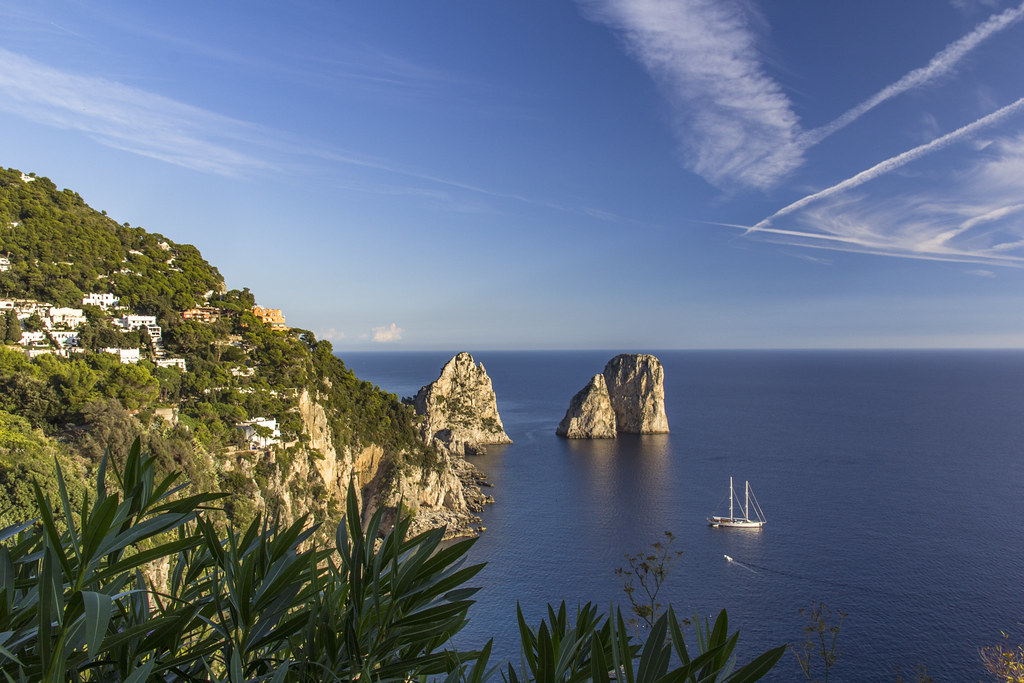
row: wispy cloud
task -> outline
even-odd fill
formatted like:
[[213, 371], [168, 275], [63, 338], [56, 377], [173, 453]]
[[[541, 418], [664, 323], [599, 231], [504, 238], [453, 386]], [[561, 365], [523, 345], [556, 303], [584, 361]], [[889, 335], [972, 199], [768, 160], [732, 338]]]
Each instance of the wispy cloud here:
[[934, 56], [926, 66], [911, 71], [895, 82], [887, 86], [868, 99], [847, 111], [829, 124], [802, 133], [798, 139], [798, 144], [804, 149], [814, 146], [830, 135], [847, 126], [875, 107], [892, 98], [952, 72], [955, 66], [969, 53], [990, 37], [1024, 18], [1024, 1], [1019, 6], [1010, 8], [1001, 13], [994, 15], [963, 37], [952, 43]]
[[880, 177], [927, 155], [943, 149], [966, 137], [984, 128], [995, 124], [1024, 109], [1024, 97], [1009, 105], [943, 136], [883, 161], [839, 183], [804, 197], [790, 204], [752, 226], [747, 232], [752, 232], [764, 229], [776, 219], [804, 208], [810, 204], [839, 193], [847, 191]]
[[[81, 75], [48, 66], [0, 47], [0, 108], [40, 124], [81, 132], [102, 145], [202, 172], [235, 177], [261, 172], [320, 173], [325, 163], [331, 167], [346, 166], [376, 171], [393, 178], [380, 183], [361, 178], [358, 183], [345, 185], [355, 191], [420, 197], [446, 205], [451, 210], [477, 212], [487, 210], [452, 195], [452, 189], [480, 197], [508, 200], [552, 210], [596, 217], [591, 209], [578, 208], [468, 183], [396, 161], [329, 147], [321, 142], [222, 115], [110, 79]], [[409, 179], [423, 183], [424, 187], [409, 187]]]
[[378, 343], [391, 343], [401, 340], [404, 330], [398, 326], [393, 322], [388, 326], [372, 327], [372, 341]]
[[757, 36], [742, 5], [732, 0], [685, 0], [669, 3], [652, 0], [577, 0], [589, 15], [620, 33], [628, 49], [663, 88], [674, 107], [673, 129], [682, 148], [686, 167], [724, 190], [737, 185], [765, 189], [778, 184], [785, 176], [804, 163], [806, 152], [830, 135], [847, 126], [882, 103], [949, 74], [975, 47], [1024, 18], [1024, 3], [994, 15], [937, 53], [925, 66], [915, 69], [824, 126], [803, 131], [789, 98], [763, 68], [757, 46]]
[[[986, 140], [979, 151], [971, 151], [966, 162], [962, 156], [957, 157], [957, 171], [949, 170], [945, 164], [934, 165], [928, 174], [910, 174], [860, 195], [838, 189], [843, 183], [815, 195], [811, 201], [801, 201], [761, 223], [754, 233], [772, 241], [812, 248], [857, 252], [917, 259], [985, 264], [991, 266], [1024, 267], [1024, 148], [1024, 133]], [[781, 215], [787, 215], [788, 226], [778, 228], [770, 224]], [[848, 190], [856, 185], [850, 184], [841, 189]]]
[[589, 15], [619, 32], [627, 47], [659, 83], [674, 106], [673, 126], [688, 168], [717, 186], [726, 187], [735, 183], [766, 189], [803, 162], [796, 141], [800, 126], [787, 97], [762, 67], [756, 45], [757, 37], [742, 6], [729, 0], [687, 0], [669, 3], [656, 0], [581, 0], [581, 5]]
[[244, 171], [271, 167], [267, 161], [242, 149], [266, 133], [253, 124], [222, 116], [164, 97], [102, 78], [72, 74], [49, 67], [0, 47], [0, 108], [50, 126], [85, 133], [102, 144], [185, 167], [223, 175], [241, 175]]

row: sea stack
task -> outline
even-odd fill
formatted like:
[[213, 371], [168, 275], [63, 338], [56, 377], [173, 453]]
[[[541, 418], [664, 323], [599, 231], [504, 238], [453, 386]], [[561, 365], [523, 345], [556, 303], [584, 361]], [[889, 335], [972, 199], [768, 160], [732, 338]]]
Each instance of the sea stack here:
[[618, 432], [642, 434], [668, 433], [669, 429], [664, 404], [664, 370], [656, 356], [645, 354], [621, 354], [610, 360], [605, 367], [603, 374], [594, 376], [586, 387], [575, 395], [556, 433], [567, 438], [614, 438]]
[[616, 418], [603, 374], [596, 374], [589, 383], [572, 398], [568, 411], [556, 430], [557, 435], [572, 439], [601, 438], [616, 438]]
[[668, 433], [669, 429], [664, 404], [664, 372], [660, 359], [648, 354], [620, 354], [609, 361], [603, 372], [615, 414], [618, 432], [643, 434]]
[[483, 453], [486, 445], [513, 443], [505, 432], [498, 412], [492, 384], [482, 364], [476, 364], [469, 353], [461, 352], [445, 364], [437, 380], [421, 388], [411, 402], [416, 413], [424, 417], [421, 428], [424, 440], [455, 456]]

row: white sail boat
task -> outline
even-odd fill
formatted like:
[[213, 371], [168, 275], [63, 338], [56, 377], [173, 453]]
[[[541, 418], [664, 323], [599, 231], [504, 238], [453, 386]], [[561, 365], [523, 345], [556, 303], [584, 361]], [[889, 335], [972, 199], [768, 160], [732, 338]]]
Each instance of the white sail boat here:
[[[737, 517], [734, 513], [734, 504], [739, 502], [733, 488], [733, 480], [730, 476], [729, 507], [729, 517], [712, 516], [707, 519], [710, 526], [715, 527], [748, 528], [762, 528], [765, 523], [765, 517], [749, 486], [749, 482], [745, 482], [745, 494], [742, 509], [742, 517]], [[751, 518], [751, 513], [755, 515]]]

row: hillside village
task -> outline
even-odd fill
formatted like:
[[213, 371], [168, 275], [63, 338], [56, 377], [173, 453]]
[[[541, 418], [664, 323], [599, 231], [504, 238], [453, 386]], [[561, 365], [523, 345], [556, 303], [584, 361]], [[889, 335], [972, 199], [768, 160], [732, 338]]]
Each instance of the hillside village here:
[[[103, 347], [98, 351], [114, 355], [121, 364], [136, 364], [145, 359], [160, 368], [176, 368], [184, 373], [189, 371], [185, 357], [169, 355], [163, 342], [163, 331], [155, 315], [140, 315], [121, 306], [119, 297], [111, 293], [91, 293], [82, 298], [82, 308], [59, 307], [51, 303], [27, 299], [0, 299], [0, 310], [4, 332], [0, 341], [21, 346], [28, 360], [50, 354], [66, 358], [92, 352], [81, 344], [80, 331], [90, 320], [90, 312], [95, 319], [99, 311], [116, 328], [124, 332], [139, 332], [142, 344], [134, 347]], [[238, 422], [237, 426], [250, 448], [268, 448], [281, 444], [281, 434], [276, 418], [255, 417]], [[209, 324], [237, 313], [212, 306], [190, 308], [180, 313], [183, 320]], [[272, 330], [286, 331], [285, 317], [281, 310], [252, 306], [251, 313]], [[243, 369], [231, 368], [233, 376], [252, 376], [256, 369], [249, 367]], [[172, 417], [174, 411], [157, 409], [157, 415]], [[5, 256], [0, 266], [9, 266], [9, 261]]]
[[403, 495], [407, 506], [432, 510], [425, 523], [447, 508], [463, 528], [473, 520], [453, 461], [422, 440], [415, 411], [395, 397], [360, 379], [336, 356], [330, 343], [305, 330], [288, 327], [283, 311], [259, 305], [249, 288], [229, 289], [219, 271], [194, 247], [116, 220], [88, 205], [75, 191], [57, 188], [47, 177], [27, 175], [15, 169], [0, 169], [0, 526], [28, 518], [33, 502], [32, 481], [42, 482], [48, 496], [58, 496], [54, 476], [57, 463], [75, 475], [66, 479], [72, 506], [81, 502], [86, 482], [94, 478], [106, 451], [121, 465], [134, 439], [156, 458], [158, 475], [179, 472], [198, 489], [224, 495], [218, 514], [222, 522], [243, 525], [264, 514], [288, 521], [306, 515], [332, 529], [344, 513], [349, 482], [357, 484], [357, 495], [375, 506], [394, 506]]

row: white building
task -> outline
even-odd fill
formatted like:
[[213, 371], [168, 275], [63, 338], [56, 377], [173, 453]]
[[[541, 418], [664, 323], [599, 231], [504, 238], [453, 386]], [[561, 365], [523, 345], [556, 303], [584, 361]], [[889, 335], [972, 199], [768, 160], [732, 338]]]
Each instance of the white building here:
[[117, 355], [121, 364], [133, 364], [138, 363], [141, 359], [140, 349], [120, 349], [112, 347], [102, 349], [106, 352]]
[[0, 257], [0, 272], [5, 272], [10, 270], [11, 264], [9, 258], [5, 257]]
[[[254, 418], [238, 425], [251, 449], [264, 448], [281, 443], [281, 434], [276, 419], [270, 418]], [[255, 427], [263, 427], [270, 430], [270, 436], [259, 436]]]
[[158, 358], [155, 362], [158, 367], [178, 367], [183, 372], [187, 372], [186, 362], [184, 358]]
[[32, 332], [28, 331], [22, 331], [21, 337], [17, 343], [20, 345], [28, 347], [34, 345], [46, 343], [46, 336], [45, 332], [41, 331]]
[[152, 341], [158, 345], [162, 344], [162, 329], [157, 323], [156, 316], [126, 315], [112, 322], [125, 331], [142, 329], [145, 328], [148, 332]]
[[52, 330], [50, 333], [50, 337], [56, 342], [59, 347], [63, 348], [74, 347], [78, 346], [79, 342], [78, 332], [74, 330]]
[[98, 306], [105, 310], [119, 306], [119, 297], [111, 293], [91, 293], [83, 298], [82, 305], [93, 305]]
[[50, 309], [47, 319], [44, 322], [49, 330], [55, 327], [63, 327], [72, 329], [76, 329], [85, 323], [87, 319], [82, 310], [74, 308], [55, 308]]
[[34, 315], [38, 315], [42, 318], [48, 317], [52, 304], [26, 299], [17, 299], [13, 301], [19, 320], [24, 320]]

